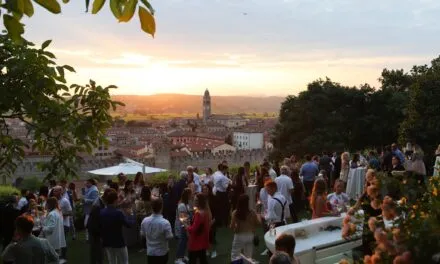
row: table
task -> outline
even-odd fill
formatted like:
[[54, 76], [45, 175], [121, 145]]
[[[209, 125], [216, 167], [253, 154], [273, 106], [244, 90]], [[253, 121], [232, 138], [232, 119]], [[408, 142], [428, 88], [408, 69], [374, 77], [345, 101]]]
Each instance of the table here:
[[256, 201], [257, 189], [257, 185], [248, 185], [245, 190], [245, 192], [249, 197], [249, 209], [255, 210], [256, 208]]
[[331, 231], [324, 231], [320, 229], [330, 226], [335, 226], [342, 227], [342, 223], [344, 215], [337, 217], [324, 217], [279, 227], [276, 228], [276, 236], [271, 235], [268, 231], [264, 236], [265, 241], [267, 248], [272, 252], [276, 251], [274, 246], [276, 238], [281, 234], [285, 233], [295, 235], [295, 230], [303, 229], [307, 232], [308, 236], [304, 238], [296, 238], [295, 256], [299, 258], [301, 263], [317, 263], [321, 264], [332, 263], [337, 263], [343, 258], [345, 254], [353, 249], [363, 244], [360, 235], [361, 234], [352, 236], [350, 240], [342, 239], [342, 230], [338, 229]]
[[357, 200], [362, 194], [364, 191], [365, 176], [367, 169], [364, 167], [360, 167], [355, 169], [350, 169], [349, 172], [346, 189], [346, 193], [349, 197], [351, 199]]

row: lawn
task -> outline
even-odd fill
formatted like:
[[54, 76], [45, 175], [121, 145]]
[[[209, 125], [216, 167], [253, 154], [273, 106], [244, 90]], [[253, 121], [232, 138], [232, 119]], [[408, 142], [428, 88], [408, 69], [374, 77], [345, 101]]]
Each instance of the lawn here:
[[[207, 262], [214, 264], [225, 264], [230, 263], [230, 252], [233, 238], [233, 234], [231, 230], [226, 228], [222, 228], [217, 231], [217, 250], [218, 256], [214, 259], [209, 258]], [[84, 238], [84, 234], [82, 232], [79, 236], [79, 240], [74, 240], [68, 239], [68, 263], [77, 264], [88, 264], [89, 248]], [[129, 249], [129, 264], [146, 264], [146, 257], [144, 252], [139, 252], [138, 248]], [[258, 233], [260, 236], [260, 245], [254, 252], [254, 259], [258, 260], [262, 264], [268, 263], [268, 256], [260, 256], [260, 253], [264, 250], [263, 233], [262, 229], [258, 229]], [[170, 255], [169, 264], [173, 264], [175, 260], [175, 254], [176, 240], [172, 240], [170, 243]]]

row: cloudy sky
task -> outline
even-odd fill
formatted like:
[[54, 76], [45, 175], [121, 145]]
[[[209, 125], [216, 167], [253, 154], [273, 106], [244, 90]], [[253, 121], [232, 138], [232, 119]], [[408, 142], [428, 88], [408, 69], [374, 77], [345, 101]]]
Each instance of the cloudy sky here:
[[408, 69], [415, 64], [424, 64], [440, 54], [440, 0], [372, 0], [368, 1], [350, 0], [151, 0], [156, 10], [157, 33], [154, 39], [142, 32], [137, 16], [128, 23], [118, 23], [111, 14], [107, 3], [99, 15], [85, 14], [84, 0], [73, 0], [63, 7], [63, 15], [52, 15], [38, 7], [33, 18], [26, 21], [26, 39], [39, 43], [47, 39], [53, 39], [51, 49], [57, 54], [59, 64], [68, 64], [76, 67], [77, 73], [69, 76], [69, 82], [84, 83], [92, 79], [103, 85], [114, 84], [120, 87], [115, 93], [123, 94], [185, 93], [200, 94], [208, 87], [213, 95], [280, 95], [295, 94], [305, 89], [308, 82], [328, 76], [335, 81], [348, 85], [367, 83], [377, 86], [377, 80], [383, 67]]

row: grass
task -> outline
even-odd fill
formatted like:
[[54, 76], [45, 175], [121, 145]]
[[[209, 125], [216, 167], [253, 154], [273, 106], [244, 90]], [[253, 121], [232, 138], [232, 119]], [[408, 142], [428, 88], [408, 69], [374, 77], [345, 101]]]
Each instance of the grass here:
[[[218, 256], [214, 259], [208, 258], [208, 263], [213, 264], [223, 264], [230, 263], [230, 254], [233, 238], [233, 234], [231, 230], [226, 228], [217, 229], [217, 252]], [[79, 264], [88, 263], [89, 251], [88, 244], [85, 242], [84, 233], [79, 233], [79, 239], [75, 240], [68, 239], [68, 263]], [[129, 249], [129, 264], [147, 264], [145, 252], [139, 252], [139, 248]], [[258, 260], [262, 264], [268, 264], [268, 256], [261, 256], [260, 254], [265, 248], [263, 237], [263, 230], [260, 228], [257, 232], [260, 237], [260, 246], [254, 250], [254, 259]], [[169, 242], [170, 245], [169, 264], [173, 264], [175, 260], [176, 239]]]

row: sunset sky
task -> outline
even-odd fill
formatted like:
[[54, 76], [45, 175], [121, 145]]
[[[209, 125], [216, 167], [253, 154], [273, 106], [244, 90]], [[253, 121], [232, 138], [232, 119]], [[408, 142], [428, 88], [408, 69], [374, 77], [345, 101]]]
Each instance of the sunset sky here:
[[408, 69], [415, 64], [425, 64], [440, 54], [440, 0], [372, 0], [368, 1], [352, 0], [151, 0], [156, 10], [157, 33], [154, 39], [141, 31], [137, 15], [128, 23], [118, 23], [111, 14], [107, 3], [99, 15], [85, 14], [84, 0], [73, 0], [62, 6], [63, 15], [53, 15], [38, 7], [33, 18], [26, 20], [26, 39], [39, 43], [47, 39], [53, 39], [51, 50], [57, 55], [59, 64], [68, 64], [76, 67], [77, 73], [69, 76], [69, 82], [84, 83], [92, 78], [102, 85], [114, 84], [120, 87], [115, 94], [140, 94], [173, 93], [202, 94], [207, 87], [213, 95], [250, 95], [261, 96], [296, 94], [305, 89], [308, 82], [328, 76], [335, 81], [348, 85], [367, 83], [377, 86], [377, 80], [383, 68], [401, 68]]

